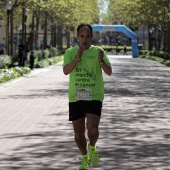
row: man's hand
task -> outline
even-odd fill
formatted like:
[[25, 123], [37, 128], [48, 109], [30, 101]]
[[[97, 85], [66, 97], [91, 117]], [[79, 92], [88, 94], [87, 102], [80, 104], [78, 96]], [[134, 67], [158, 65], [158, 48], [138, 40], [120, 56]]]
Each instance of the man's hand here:
[[82, 57], [84, 50], [83, 46], [84, 45], [80, 46], [77, 53], [76, 58], [78, 60]]
[[99, 50], [98, 59], [99, 64], [100, 62], [101, 67], [103, 70], [107, 75], [111, 75], [112, 73], [112, 69], [110, 65], [111, 64], [108, 64], [102, 61], [105, 61], [103, 60], [104, 56], [104, 52], [101, 50]]
[[99, 50], [98, 58], [98, 62], [101, 63], [103, 60], [103, 55], [104, 55], [102, 50]]
[[78, 51], [76, 55], [76, 56], [72, 62], [64, 66], [63, 69], [64, 74], [67, 75], [73, 70], [77, 63], [81, 58], [83, 54], [84, 50], [83, 45], [80, 47], [79, 47]]

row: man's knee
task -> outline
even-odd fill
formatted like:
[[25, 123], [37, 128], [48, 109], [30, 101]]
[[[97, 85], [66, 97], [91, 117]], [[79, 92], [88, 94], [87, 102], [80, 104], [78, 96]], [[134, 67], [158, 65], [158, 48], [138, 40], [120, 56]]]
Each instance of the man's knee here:
[[90, 126], [88, 129], [88, 134], [89, 136], [93, 136], [98, 135], [99, 131], [98, 126]]

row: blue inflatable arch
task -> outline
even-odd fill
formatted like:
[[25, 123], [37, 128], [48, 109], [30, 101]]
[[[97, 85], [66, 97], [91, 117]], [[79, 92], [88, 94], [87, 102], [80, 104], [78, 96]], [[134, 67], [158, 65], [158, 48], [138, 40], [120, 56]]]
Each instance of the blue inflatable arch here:
[[122, 32], [130, 38], [131, 38], [132, 52], [132, 57], [134, 58], [138, 57], [138, 51], [137, 38], [136, 34], [133, 32], [128, 28], [124, 25], [93, 25], [93, 31], [113, 31]]

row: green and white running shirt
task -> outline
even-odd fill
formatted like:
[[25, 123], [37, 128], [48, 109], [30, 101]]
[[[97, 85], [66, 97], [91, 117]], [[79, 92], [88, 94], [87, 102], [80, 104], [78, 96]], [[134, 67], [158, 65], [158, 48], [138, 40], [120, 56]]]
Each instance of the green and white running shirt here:
[[[100, 64], [98, 60], [99, 49], [103, 51], [103, 49], [97, 46], [90, 45], [92, 46], [89, 49], [84, 51], [82, 56], [81, 58], [76, 65], [73, 70], [69, 75], [69, 92], [68, 96], [69, 98], [69, 102], [74, 102], [80, 100], [98, 100], [102, 102], [104, 98], [104, 84], [103, 80], [102, 69]], [[66, 65], [73, 61], [77, 53], [79, 47], [75, 46], [66, 50], [64, 57], [64, 61], [63, 65]], [[104, 58], [105, 63], [109, 63], [110, 65], [110, 62], [104, 51]]]

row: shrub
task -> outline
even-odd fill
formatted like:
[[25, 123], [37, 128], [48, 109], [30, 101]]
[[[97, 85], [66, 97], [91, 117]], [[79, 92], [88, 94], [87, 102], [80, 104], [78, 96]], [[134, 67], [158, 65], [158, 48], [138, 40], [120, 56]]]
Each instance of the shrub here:
[[37, 50], [35, 51], [34, 52], [34, 56], [38, 58], [39, 61], [43, 59], [44, 59], [44, 57], [43, 50]]
[[41, 68], [48, 67], [46, 66], [52, 65], [63, 60], [63, 55], [59, 56], [56, 56], [52, 58], [45, 59], [37, 62], [36, 67]]
[[5, 55], [0, 55], [0, 69], [2, 69], [6, 67], [8, 67], [12, 64], [12, 60], [11, 56]]
[[4, 69], [0, 69], [0, 83], [5, 82], [11, 79], [17, 78], [23, 75], [24, 74], [30, 73], [31, 69], [26, 67], [14, 67], [7, 69], [8, 68]]
[[47, 59], [43, 59], [45, 60], [42, 60], [38, 62], [37, 63], [37, 67], [40, 68], [46, 67], [50, 65], [49, 62], [49, 60]]
[[21, 75], [26, 74], [31, 72], [31, 69], [27, 67], [14, 67], [13, 70], [14, 68], [17, 72], [21, 74]]
[[43, 56], [45, 57], [42, 57], [46, 59], [49, 58], [50, 54], [50, 53], [48, 49], [45, 50], [43, 50]]
[[50, 57], [54, 57], [60, 55], [62, 52], [56, 48], [55, 47], [51, 47], [49, 50], [50, 54]]

